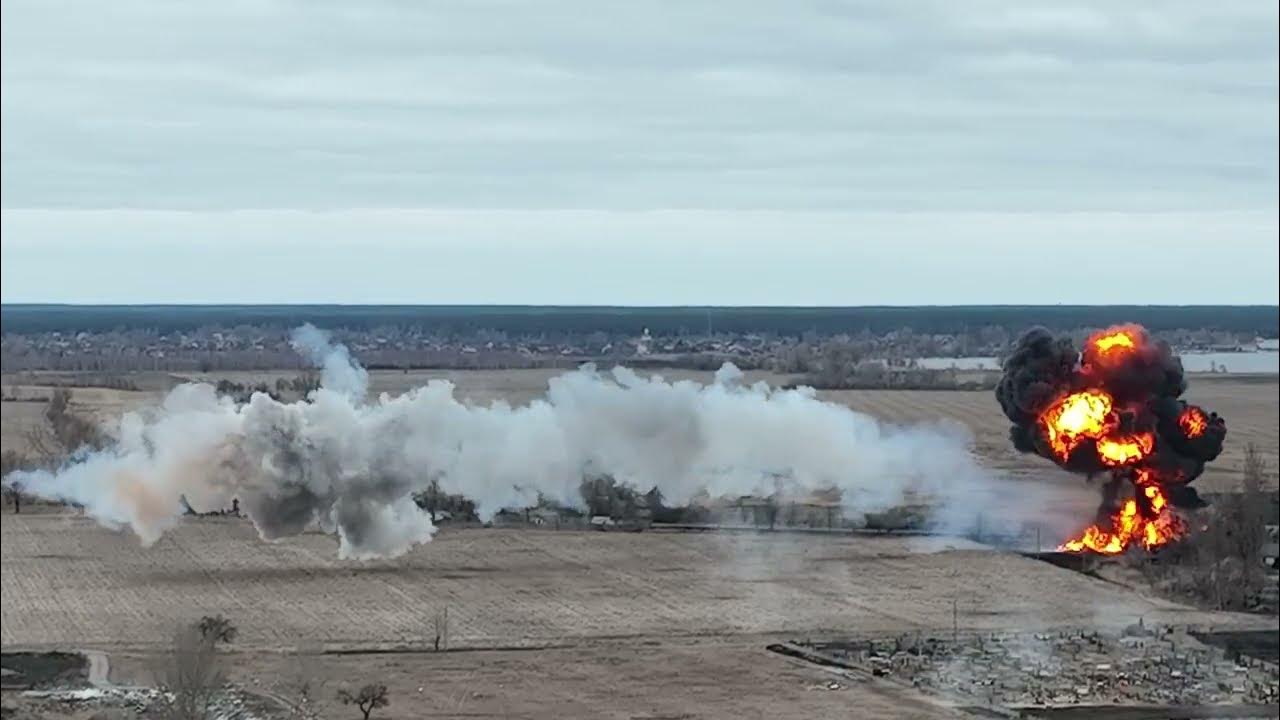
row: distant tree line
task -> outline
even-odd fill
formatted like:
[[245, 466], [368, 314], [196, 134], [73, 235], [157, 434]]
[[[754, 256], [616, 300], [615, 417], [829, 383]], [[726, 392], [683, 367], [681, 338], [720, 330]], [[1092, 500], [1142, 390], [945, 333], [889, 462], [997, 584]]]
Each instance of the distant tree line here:
[[644, 307], [252, 305], [146, 306], [8, 305], [0, 306], [0, 323], [5, 333], [74, 332], [101, 332], [121, 328], [147, 328], [162, 332], [184, 331], [208, 325], [257, 325], [288, 328], [307, 322], [330, 328], [369, 329], [378, 326], [424, 327], [459, 332], [493, 329], [518, 334], [555, 332], [640, 334], [645, 328], [656, 334], [703, 333], [771, 333], [796, 337], [809, 330], [824, 335], [866, 330], [879, 334], [907, 326], [921, 333], [959, 333], [972, 326], [998, 325], [1017, 330], [1039, 324], [1055, 330], [1103, 326], [1121, 320], [1138, 322], [1157, 332], [1199, 326], [1275, 338], [1280, 332], [1280, 311], [1277, 306], [1195, 306], [1123, 305], [844, 307]]
[[251, 383], [240, 383], [223, 378], [217, 381], [214, 386], [218, 395], [232, 398], [239, 403], [247, 403], [255, 393], [263, 394], [279, 401], [289, 401], [303, 398], [320, 387], [319, 376], [309, 371], [294, 378], [278, 378], [272, 385], [265, 382]]

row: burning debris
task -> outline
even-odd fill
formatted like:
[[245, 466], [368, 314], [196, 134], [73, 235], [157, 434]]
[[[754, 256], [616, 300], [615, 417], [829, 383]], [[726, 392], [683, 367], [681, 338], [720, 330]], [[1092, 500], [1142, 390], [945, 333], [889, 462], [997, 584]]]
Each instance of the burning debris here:
[[1056, 338], [1042, 327], [1026, 332], [1006, 361], [997, 396], [1005, 415], [1012, 421], [1011, 438], [1018, 451], [1038, 454], [1066, 469], [1090, 475], [1109, 473], [1096, 523], [1062, 545], [1060, 550], [1117, 554], [1137, 545], [1150, 551], [1182, 536], [1187, 530], [1177, 509], [1192, 509], [1205, 505], [1190, 484], [1221, 451], [1227, 428], [1221, 417], [1180, 399], [1187, 386], [1181, 363], [1165, 342], [1154, 339], [1139, 325], [1122, 325], [1090, 335], [1081, 352], [1066, 338]]

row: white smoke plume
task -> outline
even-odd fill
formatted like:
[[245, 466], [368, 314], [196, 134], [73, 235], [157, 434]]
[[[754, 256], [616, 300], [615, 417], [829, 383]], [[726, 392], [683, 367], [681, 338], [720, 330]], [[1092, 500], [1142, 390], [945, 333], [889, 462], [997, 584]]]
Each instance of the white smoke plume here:
[[196, 509], [222, 508], [236, 497], [265, 540], [295, 535], [314, 523], [338, 536], [343, 558], [393, 557], [431, 539], [435, 527], [411, 497], [435, 479], [444, 491], [470, 497], [484, 520], [502, 508], [531, 506], [539, 495], [580, 507], [579, 487], [584, 474], [608, 474], [643, 491], [656, 486], [673, 505], [704, 491], [713, 496], [774, 493], [781, 477], [793, 493], [839, 487], [846, 507], [862, 512], [884, 510], [916, 491], [959, 502], [987, 475], [974, 463], [964, 429], [948, 425], [889, 426], [840, 405], [819, 401], [811, 389], [779, 390], [762, 383], [746, 386], [737, 368], [725, 364], [711, 385], [642, 377], [622, 367], [603, 374], [590, 365], [552, 379], [546, 397], [517, 408], [500, 402], [480, 407], [455, 398], [453, 384], [438, 379], [402, 395], [365, 402], [368, 374], [322, 332], [307, 326], [294, 333], [294, 345], [322, 369], [322, 385], [306, 399], [285, 404], [259, 392], [243, 405], [219, 395], [206, 383], [175, 387], [158, 408], [121, 417], [118, 441], [106, 450], [85, 455], [56, 471], [17, 472], [4, 480], [38, 496], [76, 502], [104, 524], [129, 527], [150, 545], [180, 519], [184, 498]]
[[332, 343], [329, 333], [307, 323], [292, 332], [290, 342], [293, 349], [317, 367], [321, 368], [321, 385], [329, 390], [343, 394], [354, 401], [362, 401], [368, 390], [368, 372], [354, 360], [345, 346]]

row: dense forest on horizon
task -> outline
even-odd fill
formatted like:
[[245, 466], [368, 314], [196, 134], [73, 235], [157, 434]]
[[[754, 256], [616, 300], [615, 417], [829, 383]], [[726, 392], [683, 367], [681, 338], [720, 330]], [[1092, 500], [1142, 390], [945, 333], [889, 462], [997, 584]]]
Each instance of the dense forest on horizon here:
[[332, 329], [364, 330], [386, 326], [430, 328], [445, 331], [498, 330], [515, 334], [604, 332], [636, 335], [647, 329], [653, 334], [760, 333], [795, 337], [809, 332], [821, 335], [866, 331], [879, 334], [910, 327], [916, 333], [958, 333], [977, 326], [1001, 326], [1015, 333], [1037, 324], [1059, 331], [1083, 327], [1099, 327], [1121, 322], [1137, 322], [1156, 332], [1190, 328], [1205, 328], [1272, 338], [1280, 336], [1280, 306], [1054, 305], [799, 307], [676, 307], [409, 305], [92, 305], [6, 304], [0, 307], [0, 331], [7, 334], [102, 332], [117, 329], [145, 329], [160, 332], [182, 332], [210, 326], [239, 326], [292, 327], [306, 322]]

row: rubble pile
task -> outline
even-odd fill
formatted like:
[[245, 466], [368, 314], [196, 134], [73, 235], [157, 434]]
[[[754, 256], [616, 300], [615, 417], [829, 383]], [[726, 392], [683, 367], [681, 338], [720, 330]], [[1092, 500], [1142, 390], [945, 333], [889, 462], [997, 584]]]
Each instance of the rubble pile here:
[[[89, 708], [116, 708], [131, 712], [138, 717], [152, 717], [162, 712], [168, 700], [164, 692], [155, 688], [137, 687], [108, 686], [69, 689], [31, 690], [20, 693], [23, 699], [51, 706], [62, 705]], [[250, 707], [251, 703], [237, 690], [228, 686], [213, 699], [208, 716], [214, 720], [257, 720], [258, 716]]]
[[951, 697], [959, 701], [1008, 706], [1034, 705], [1043, 706], [1111, 704], [1191, 705], [1237, 703], [1274, 703], [1280, 700], [1280, 675], [1275, 664], [1241, 655], [1229, 657], [1222, 650], [1202, 644], [1185, 633], [1134, 625], [1119, 636], [1091, 631], [1071, 631], [1030, 634], [996, 633], [945, 639], [914, 636], [825, 645], [814, 648], [840, 661], [869, 669], [874, 675], [907, 682], [924, 691]]

